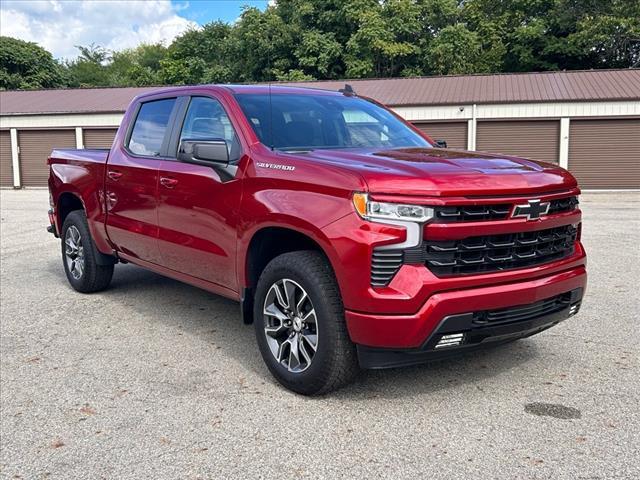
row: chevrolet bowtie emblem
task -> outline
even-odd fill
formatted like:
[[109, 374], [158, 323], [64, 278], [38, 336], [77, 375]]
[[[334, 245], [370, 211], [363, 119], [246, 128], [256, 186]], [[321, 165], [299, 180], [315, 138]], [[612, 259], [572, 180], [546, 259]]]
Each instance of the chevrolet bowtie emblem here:
[[527, 204], [515, 206], [512, 214], [512, 218], [526, 217], [528, 220], [532, 220], [539, 219], [541, 215], [547, 214], [549, 210], [550, 204], [549, 202], [541, 203], [540, 199], [534, 200], [529, 200]]

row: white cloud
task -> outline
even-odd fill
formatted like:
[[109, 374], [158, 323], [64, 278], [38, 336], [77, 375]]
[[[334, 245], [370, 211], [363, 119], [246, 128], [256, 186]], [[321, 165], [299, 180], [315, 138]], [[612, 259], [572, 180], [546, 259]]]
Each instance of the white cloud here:
[[110, 50], [120, 50], [124, 48], [134, 47], [141, 43], [150, 43], [163, 42], [167, 45], [179, 34], [190, 28], [198, 28], [197, 24], [177, 14], [183, 7], [173, 4], [168, 0], [101, 0], [85, 1], [55, 0], [3, 0], [0, 9], [0, 34], [37, 43], [49, 51], [57, 58], [75, 58], [79, 52], [74, 45], [87, 45], [94, 43]]

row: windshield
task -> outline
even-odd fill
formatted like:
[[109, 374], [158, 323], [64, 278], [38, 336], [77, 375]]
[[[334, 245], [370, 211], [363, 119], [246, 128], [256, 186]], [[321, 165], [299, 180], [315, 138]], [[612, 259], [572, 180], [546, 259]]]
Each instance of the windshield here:
[[388, 111], [366, 100], [355, 97], [320, 94], [278, 94], [271, 95], [271, 103], [268, 94], [236, 94], [236, 98], [259, 139], [266, 146], [281, 150], [337, 149], [344, 148], [389, 148], [430, 146], [426, 140], [408, 127]]

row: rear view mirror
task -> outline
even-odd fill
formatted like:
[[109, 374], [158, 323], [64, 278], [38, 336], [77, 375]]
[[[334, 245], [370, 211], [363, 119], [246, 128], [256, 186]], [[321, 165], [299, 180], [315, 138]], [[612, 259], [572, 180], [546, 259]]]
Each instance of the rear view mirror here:
[[229, 153], [226, 141], [222, 139], [216, 139], [206, 140], [200, 139], [198, 140], [184, 140], [180, 143], [177, 157], [180, 161], [202, 165], [207, 165], [211, 166], [211, 163], [215, 163], [227, 165], [229, 162]]
[[447, 148], [447, 143], [445, 140], [441, 139], [437, 139], [436, 141], [435, 139], [435, 146], [439, 148]]

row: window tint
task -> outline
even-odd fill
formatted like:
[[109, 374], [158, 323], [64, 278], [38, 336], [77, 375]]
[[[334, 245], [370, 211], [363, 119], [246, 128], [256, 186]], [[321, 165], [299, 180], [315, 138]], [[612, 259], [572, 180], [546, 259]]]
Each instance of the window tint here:
[[238, 160], [240, 147], [232, 125], [223, 107], [217, 100], [206, 97], [193, 97], [189, 105], [180, 136], [180, 142], [183, 140], [208, 140], [221, 139], [226, 141], [229, 152], [230, 161]]
[[237, 94], [236, 99], [260, 140], [265, 145], [284, 150], [342, 148], [391, 148], [429, 146], [428, 142], [398, 119], [389, 111], [361, 98], [338, 95], [316, 94], [273, 94], [271, 98], [263, 94]]
[[154, 156], [159, 156], [161, 148], [168, 123], [176, 98], [159, 100], [143, 103], [141, 106], [133, 128], [128, 147], [132, 152], [139, 155]]

